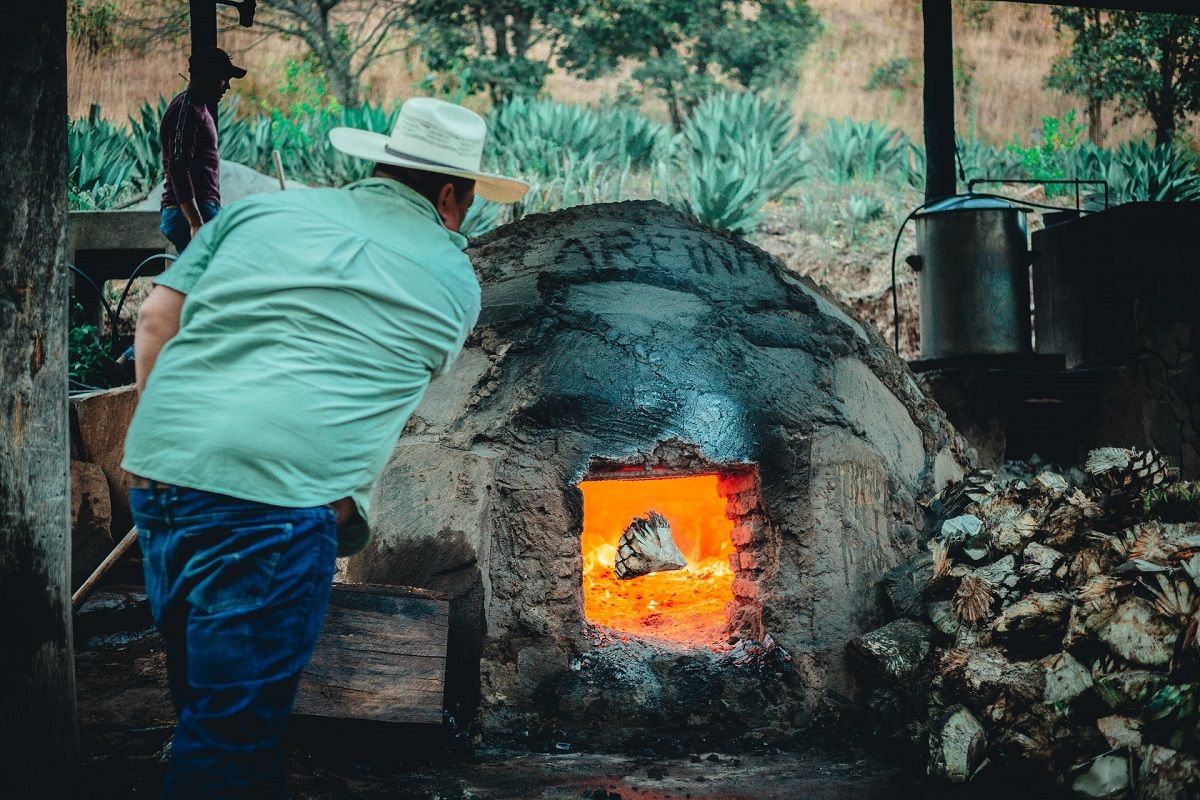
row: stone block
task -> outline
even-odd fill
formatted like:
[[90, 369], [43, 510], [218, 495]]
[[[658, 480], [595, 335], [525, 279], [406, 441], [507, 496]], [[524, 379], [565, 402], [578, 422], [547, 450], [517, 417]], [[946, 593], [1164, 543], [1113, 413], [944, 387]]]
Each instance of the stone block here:
[[728, 496], [725, 514], [728, 519], [739, 519], [753, 513], [761, 512], [761, 498], [756, 488]]
[[732, 592], [735, 597], [739, 597], [751, 600], [757, 600], [759, 593], [759, 588], [757, 583], [751, 580], [739, 578], [734, 580], [732, 586]]
[[761, 519], [744, 520], [735, 526], [731, 532], [731, 539], [736, 546], [743, 547], [764, 541], [766, 537], [766, 528], [765, 521]]
[[737, 494], [757, 489], [757, 478], [751, 471], [720, 474], [718, 479], [717, 492], [721, 497], [730, 497]]
[[117, 537], [123, 536], [132, 524], [129, 506], [129, 490], [132, 477], [121, 468], [126, 434], [136, 408], [138, 396], [133, 385], [78, 396], [71, 399], [72, 437], [76, 439], [78, 459], [97, 465], [103, 472], [108, 484], [112, 513], [112, 528], [118, 532]]

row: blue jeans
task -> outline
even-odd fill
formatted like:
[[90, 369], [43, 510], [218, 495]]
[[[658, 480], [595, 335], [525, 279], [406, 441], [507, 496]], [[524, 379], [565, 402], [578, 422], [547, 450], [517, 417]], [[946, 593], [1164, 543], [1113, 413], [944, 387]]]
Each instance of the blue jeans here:
[[[178, 206], [161, 208], [160, 217], [160, 230], [176, 248], [177, 253], [182, 253], [190, 242], [191, 237], [190, 226], [182, 211]], [[197, 202], [203, 222], [207, 222], [216, 216], [220, 211], [220, 207], [216, 202], [210, 201]]]
[[302, 669], [312, 654], [329, 601], [337, 546], [335, 513], [330, 507], [284, 508], [172, 485], [152, 483], [152, 488], [131, 489], [131, 505], [143, 555], [147, 591], [153, 617], [165, 640], [170, 693], [177, 711], [177, 726], [163, 795], [168, 798], [283, 798], [287, 797], [282, 742]]

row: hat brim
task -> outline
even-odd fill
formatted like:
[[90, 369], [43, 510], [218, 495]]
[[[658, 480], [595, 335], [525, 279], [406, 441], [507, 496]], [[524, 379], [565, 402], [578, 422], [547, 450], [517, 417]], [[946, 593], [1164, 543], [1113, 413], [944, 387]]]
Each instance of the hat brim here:
[[228, 70], [227, 70], [229, 77], [238, 78], [240, 79], [245, 77], [249, 73], [246, 69], [233, 65], [232, 64]]
[[474, 179], [476, 194], [488, 200], [499, 203], [512, 203], [522, 199], [529, 189], [528, 183], [519, 179], [497, 174], [451, 168], [396, 156], [384, 147], [390, 138], [383, 134], [353, 128], [339, 127], [329, 131], [329, 143], [339, 151], [351, 156], [369, 161], [459, 177]]

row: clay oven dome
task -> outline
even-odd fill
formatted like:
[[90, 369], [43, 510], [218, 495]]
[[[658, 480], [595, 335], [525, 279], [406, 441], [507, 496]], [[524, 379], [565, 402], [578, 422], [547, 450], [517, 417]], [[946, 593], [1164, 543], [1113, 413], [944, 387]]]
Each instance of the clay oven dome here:
[[[961, 472], [962, 442], [891, 349], [812, 283], [791, 275], [771, 256], [739, 238], [715, 232], [657, 202], [629, 202], [572, 209], [524, 219], [477, 240], [469, 251], [483, 287], [483, 308], [476, 331], [450, 373], [434, 383], [408, 426], [376, 491], [372, 513], [375, 541], [349, 564], [351, 580], [414, 585], [448, 591], [453, 598], [448, 700], [477, 717], [485, 734], [625, 744], [640, 735], [786, 730], [801, 725], [828, 699], [855, 694], [843, 657], [847, 641], [880, 623], [879, 578], [913, 552], [923, 520], [917, 499]], [[674, 543], [686, 567], [619, 579], [614, 573], [626, 527], [654, 510], [662, 526], [644, 535]]]

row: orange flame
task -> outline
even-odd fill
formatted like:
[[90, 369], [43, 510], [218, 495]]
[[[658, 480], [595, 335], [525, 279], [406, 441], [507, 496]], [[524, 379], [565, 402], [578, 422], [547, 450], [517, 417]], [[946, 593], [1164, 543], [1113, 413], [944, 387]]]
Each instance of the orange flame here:
[[[728, 560], [734, 549], [730, 538], [733, 522], [725, 517], [726, 500], [718, 494], [715, 474], [676, 478], [584, 481], [579, 484], [584, 500], [582, 539], [584, 613], [589, 622], [642, 636], [693, 644], [708, 644], [719, 640], [726, 623], [723, 607], [730, 599], [734, 575]], [[688, 563], [686, 569], [651, 574], [627, 580], [616, 579], [614, 572], [617, 544], [623, 531], [636, 516], [645, 517], [651, 508], [669, 519], [675, 541]]]

